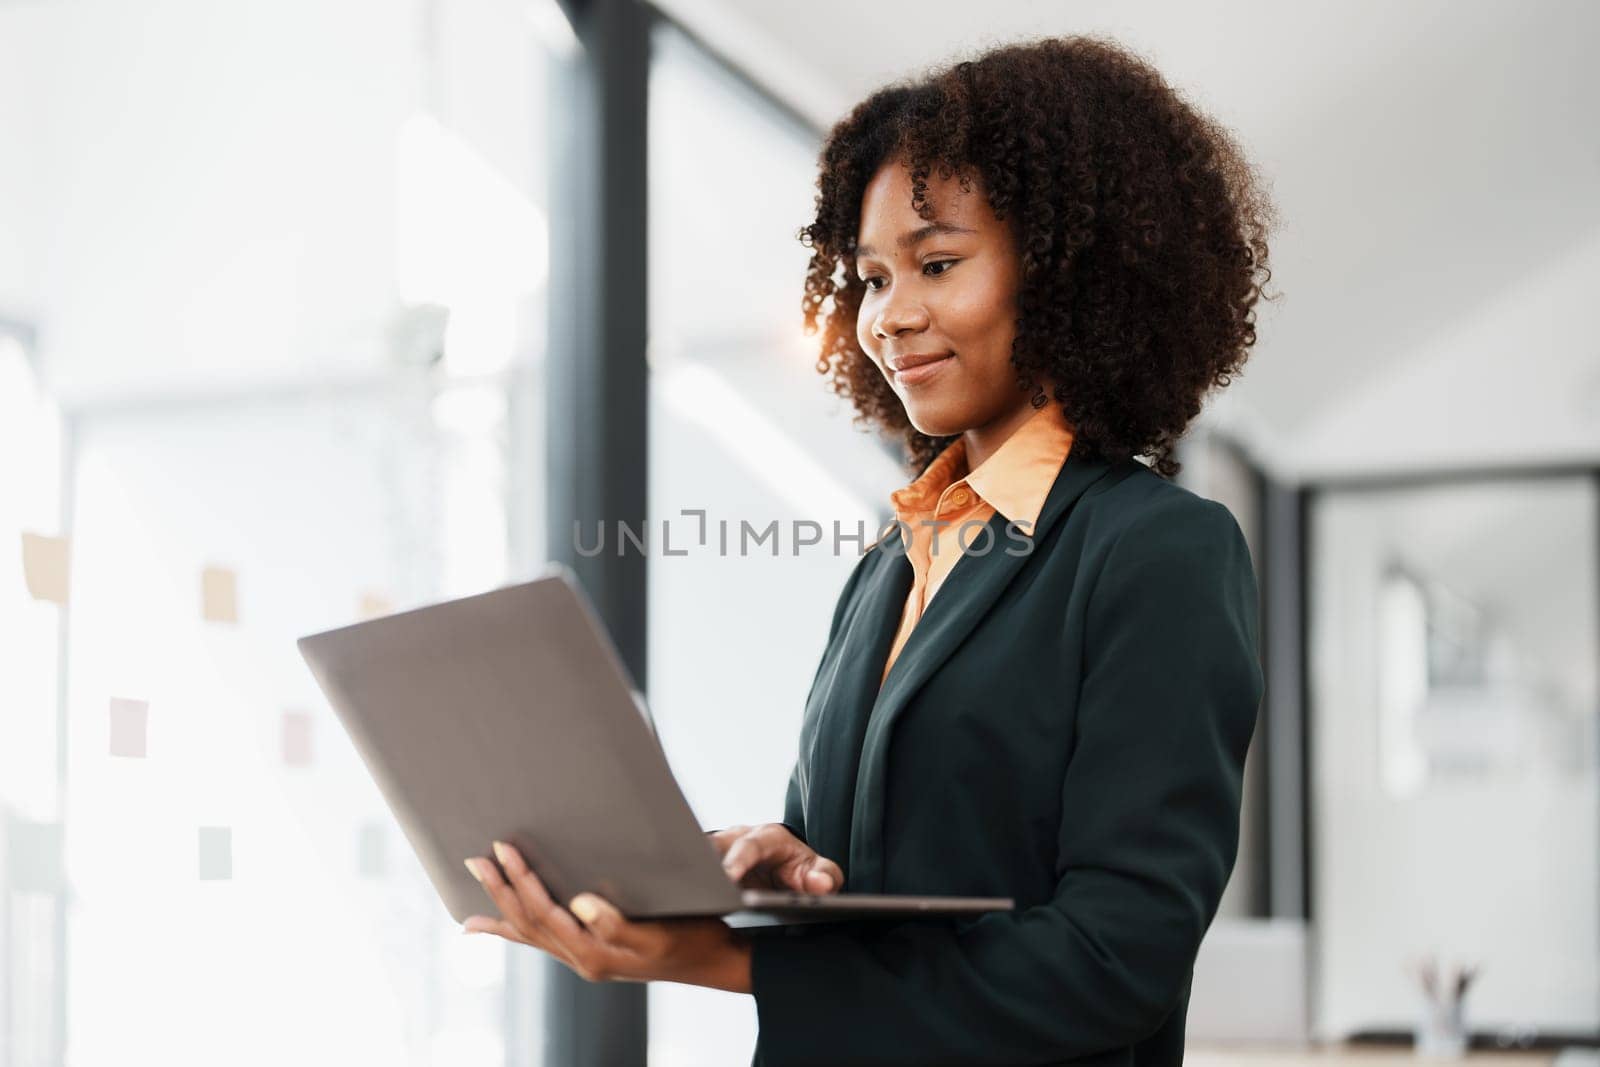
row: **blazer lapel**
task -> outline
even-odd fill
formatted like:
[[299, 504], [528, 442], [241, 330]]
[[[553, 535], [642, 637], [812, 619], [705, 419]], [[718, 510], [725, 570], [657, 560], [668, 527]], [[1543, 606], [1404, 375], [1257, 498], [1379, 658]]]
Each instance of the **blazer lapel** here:
[[[868, 719], [879, 690], [879, 681], [913, 581], [912, 566], [904, 554], [879, 547], [872, 548], [884, 557], [866, 564], [876, 570], [863, 578], [856, 609], [833, 647], [833, 660], [814, 688], [819, 704], [809, 716], [811, 734], [801, 740], [809, 751], [801, 762], [801, 785], [808, 841], [820, 854], [842, 859], [850, 841], [853, 797]], [[852, 879], [846, 868], [847, 883]]]
[[[895, 723], [915, 693], [971, 632], [1031, 556], [1006, 529], [1006, 520], [996, 513], [988, 525], [994, 537], [986, 554], [967, 554], [957, 561], [913, 630], [872, 704], [861, 746], [851, 814], [849, 860], [845, 867], [850, 892], [883, 893], [883, 798], [888, 749]], [[1027, 539], [1035, 546], [1089, 486], [1111, 468], [1105, 461], [1074, 459], [1070, 452], [1045, 500], [1037, 524]], [[867, 667], [880, 673], [889, 647], [886, 641]], [[910, 581], [901, 590], [894, 615], [898, 619]], [[902, 556], [900, 562], [908, 573], [911, 565]]]

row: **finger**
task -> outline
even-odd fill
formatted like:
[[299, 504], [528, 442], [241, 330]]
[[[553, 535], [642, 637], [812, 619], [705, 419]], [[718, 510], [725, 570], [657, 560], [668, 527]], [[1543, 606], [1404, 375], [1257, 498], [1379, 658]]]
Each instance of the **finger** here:
[[502, 917], [519, 930], [523, 938], [531, 939], [537, 935], [537, 923], [524, 907], [516, 892], [505, 880], [493, 862], [484, 857], [472, 857], [464, 861], [467, 868], [479, 882], [496, 905]]
[[817, 856], [813, 864], [813, 869], [808, 875], [808, 880], [812, 880], [812, 875], [819, 872], [827, 878], [828, 886], [824, 888], [824, 892], [829, 892], [841, 890], [845, 882], [845, 875], [838, 863], [825, 857]]
[[509, 940], [524, 944], [529, 943], [512, 924], [503, 919], [477, 915], [467, 917], [463, 925], [463, 934], [493, 934]]
[[737, 825], [713, 832], [707, 835], [719, 855], [724, 855], [735, 841], [749, 831], [751, 827], [744, 825]]
[[835, 882], [836, 865], [807, 848], [788, 857], [776, 867], [775, 878], [781, 886], [794, 891], [818, 894], [827, 893], [843, 881], [841, 872]]
[[525, 936], [512, 924], [502, 918], [493, 918], [485, 916], [469, 916], [463, 924], [463, 934], [494, 934], [512, 942], [533, 947], [545, 952], [569, 967], [574, 967], [573, 960], [550, 939], [547, 932], [541, 931], [540, 936], [529, 938]]
[[605, 944], [622, 948], [631, 952], [648, 953], [659, 946], [661, 936], [658, 928], [630, 922], [612, 903], [595, 893], [579, 893], [570, 903], [570, 909], [583, 923], [593, 936]]
[[527, 865], [519, 850], [504, 842], [496, 841], [493, 846], [496, 856], [509, 875], [520, 901], [545, 931], [570, 953], [582, 945], [587, 935], [573, 915], [552, 899], [547, 889]]
[[740, 842], [748, 842], [741, 853], [737, 881], [743, 879], [753, 871], [757, 872], [760, 883], [770, 887], [777, 887], [783, 884], [777, 869], [812, 853], [810, 849], [796, 839], [783, 824], [769, 823], [756, 828], [742, 838]]
[[821, 894], [825, 894], [838, 891], [844, 884], [844, 873], [837, 863], [824, 857], [813, 855], [809, 860], [799, 866], [798, 883], [794, 888], [800, 891]]
[[752, 852], [753, 846], [747, 845], [745, 836], [735, 840], [724, 849], [721, 860], [724, 871], [733, 882], [739, 882], [753, 862], [748, 853]]
[[744, 834], [734, 841], [723, 857], [723, 866], [732, 881], [738, 882], [753, 868], [769, 858], [778, 841], [768, 831], [768, 827], [759, 827]]
[[631, 937], [625, 928], [630, 925], [608, 902], [593, 893], [582, 893], [571, 900], [569, 918], [578, 928], [578, 934], [569, 942], [572, 958], [569, 964], [576, 973], [587, 981], [593, 982], [632, 976], [632, 970], [626, 964], [636, 958], [633, 952], [622, 947], [621, 940]]
[[[540, 949], [571, 965], [573, 950], [571, 945], [562, 941], [553, 928], [549, 910], [539, 910], [537, 898], [533, 898], [526, 887], [522, 889], [508, 883], [494, 863], [482, 856], [468, 861], [467, 866], [479, 880], [499, 908], [505, 922], [515, 933], [512, 939]], [[577, 923], [558, 906], [552, 909], [557, 915], [554, 925], [560, 927], [562, 918], [570, 928], [577, 928]], [[548, 896], [531, 872], [527, 872], [533, 888], [547, 902]]]

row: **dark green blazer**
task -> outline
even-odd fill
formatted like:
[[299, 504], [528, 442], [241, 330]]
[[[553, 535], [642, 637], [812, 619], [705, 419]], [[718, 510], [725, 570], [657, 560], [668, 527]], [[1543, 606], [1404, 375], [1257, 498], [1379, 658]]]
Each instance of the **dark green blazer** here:
[[1245, 541], [1230, 511], [1158, 476], [1137, 461], [1092, 462], [1068, 454], [1029, 538], [996, 514], [988, 552], [980, 535], [951, 570], [882, 684], [878, 684], [913, 576], [896, 533], [866, 551], [842, 590], [806, 707], [783, 821], [820, 853], [842, 864], [847, 892], [1012, 896], [1017, 909], [976, 918], [806, 926], [753, 937], [752, 978], [760, 1029], [754, 1064], [766, 1066], [873, 1064], [1180, 1064], [1192, 967], [1237, 856], [1242, 771], [1262, 694], [1256, 585]]

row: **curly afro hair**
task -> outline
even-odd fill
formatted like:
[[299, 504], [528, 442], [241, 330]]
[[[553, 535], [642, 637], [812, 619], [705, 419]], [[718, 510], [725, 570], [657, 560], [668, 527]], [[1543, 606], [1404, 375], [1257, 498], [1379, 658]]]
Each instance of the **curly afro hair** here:
[[1109, 40], [1077, 36], [1013, 43], [876, 91], [833, 128], [820, 151], [815, 219], [797, 234], [811, 253], [803, 301], [806, 334], [823, 330], [817, 368], [856, 409], [857, 420], [904, 436], [908, 466], [921, 472], [953, 437], [927, 437], [912, 426], [900, 400], [856, 340], [857, 316], [864, 290], [853, 261], [864, 191], [880, 167], [893, 160], [910, 167], [914, 209], [931, 220], [925, 182], [934, 169], [969, 189], [975, 176], [996, 216], [1011, 226], [1021, 260], [1018, 327], [1011, 357], [1021, 385], [1041, 374], [1056, 381], [1055, 397], [1074, 430], [1074, 449], [1097, 459], [1145, 458], [1152, 470], [1169, 479], [1180, 471], [1173, 449], [1210, 389], [1227, 385], [1256, 341], [1254, 307], [1270, 277], [1265, 239], [1276, 215], [1256, 176], [1226, 129], [1188, 104], [1148, 62]]

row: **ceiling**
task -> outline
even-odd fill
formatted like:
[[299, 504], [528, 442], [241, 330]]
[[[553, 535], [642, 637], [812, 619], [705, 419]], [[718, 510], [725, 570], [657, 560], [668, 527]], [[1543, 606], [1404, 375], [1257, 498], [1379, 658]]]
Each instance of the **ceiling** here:
[[[1147, 56], [1189, 98], [1230, 126], [1269, 183], [1282, 218], [1270, 259], [1280, 300], [1259, 310], [1260, 344], [1219, 410], [1260, 459], [1294, 473], [1391, 466], [1527, 463], [1600, 460], [1600, 356], [1586, 302], [1539, 300], [1540, 292], [1599, 291], [1600, 203], [1599, 66], [1587, 60], [1600, 35], [1600, 5], [1580, 2], [1266, 3], [965, 2], [736, 4], [731, 0], [658, 0], [660, 6], [823, 130], [879, 84], [1019, 36], [1081, 32], [1106, 33]], [[1534, 377], [1522, 411], [1506, 411], [1494, 377]], [[1493, 306], [1498, 328], [1478, 331], [1473, 323]], [[1462, 388], [1466, 373], [1485, 377], [1482, 389]], [[1515, 341], [1537, 327], [1538, 351]], [[1568, 264], [1564, 280], [1548, 277], [1559, 264]]]

